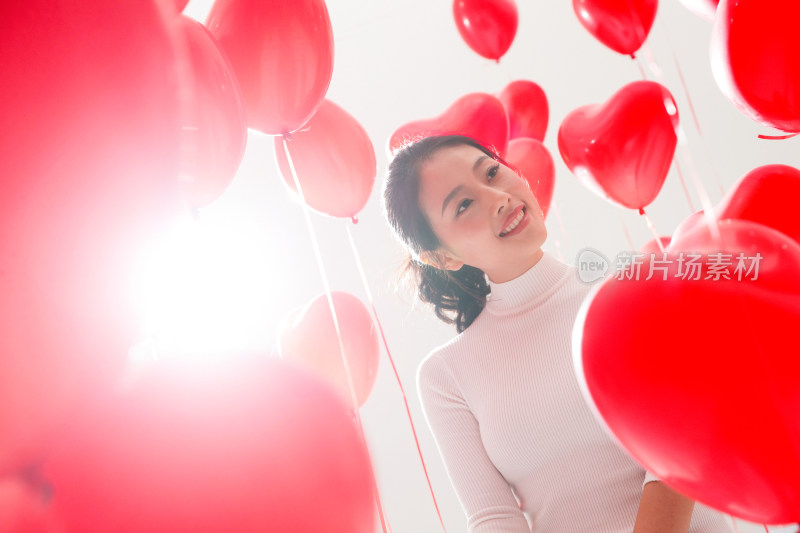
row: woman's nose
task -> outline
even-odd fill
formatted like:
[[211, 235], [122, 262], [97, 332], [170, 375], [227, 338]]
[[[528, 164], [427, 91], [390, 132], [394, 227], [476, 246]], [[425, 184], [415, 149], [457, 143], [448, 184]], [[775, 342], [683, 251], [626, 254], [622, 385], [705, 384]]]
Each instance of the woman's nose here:
[[504, 211], [506, 207], [510, 205], [510, 195], [504, 191], [494, 191], [494, 197], [492, 201], [492, 205], [494, 206], [494, 211], [496, 214], [500, 214]]

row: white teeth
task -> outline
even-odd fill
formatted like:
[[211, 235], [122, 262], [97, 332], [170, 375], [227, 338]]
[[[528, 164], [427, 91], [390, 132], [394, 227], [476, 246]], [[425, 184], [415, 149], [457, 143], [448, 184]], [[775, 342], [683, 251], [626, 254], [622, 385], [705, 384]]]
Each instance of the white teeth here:
[[504, 236], [516, 228], [524, 216], [525, 212], [524, 207], [517, 216], [500, 234], [501, 237]]

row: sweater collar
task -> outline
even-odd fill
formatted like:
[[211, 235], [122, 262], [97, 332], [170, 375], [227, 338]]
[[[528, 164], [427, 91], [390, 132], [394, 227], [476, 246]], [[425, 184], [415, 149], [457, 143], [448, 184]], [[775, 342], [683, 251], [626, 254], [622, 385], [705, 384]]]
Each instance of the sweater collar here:
[[512, 311], [523, 306], [533, 305], [550, 295], [567, 277], [571, 269], [570, 265], [563, 263], [545, 251], [539, 261], [523, 274], [509, 281], [501, 283], [496, 283], [489, 281], [491, 291], [485, 308], [493, 312], [502, 313]]

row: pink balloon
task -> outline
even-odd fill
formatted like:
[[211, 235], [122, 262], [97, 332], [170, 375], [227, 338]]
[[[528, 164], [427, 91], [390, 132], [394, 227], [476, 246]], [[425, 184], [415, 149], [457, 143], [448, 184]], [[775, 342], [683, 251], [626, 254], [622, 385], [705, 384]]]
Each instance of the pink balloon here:
[[800, 53], [800, 32], [797, 27], [797, 22], [800, 18], [800, 3], [795, 0], [721, 0], [712, 32], [711, 53], [712, 72], [717, 83], [724, 94], [743, 114], [760, 123], [787, 132], [800, 132]]
[[47, 501], [48, 497], [46, 487], [38, 487], [33, 483], [16, 476], [0, 477], [0, 533], [55, 533], [61, 530], [49, 508]]
[[714, 21], [719, 1], [720, 0], [680, 0], [688, 9], [697, 15], [711, 22]]
[[305, 370], [283, 361], [261, 357], [228, 356], [224, 357], [163, 360], [128, 375], [125, 389], [83, 418], [74, 421], [73, 430], [43, 466], [42, 473], [53, 489], [51, 507], [67, 531], [136, 533], [207, 532], [337, 532], [370, 533], [375, 530], [371, 466], [362, 439], [344, 402], [332, 388]]
[[549, 109], [546, 95], [540, 86], [529, 80], [517, 80], [507, 85], [497, 96], [503, 104], [509, 117], [509, 140], [523, 137], [533, 138], [543, 142], [548, 122]]
[[[348, 405], [352, 405], [351, 393], [335, 327], [326, 294], [318, 296], [302, 309], [295, 310], [290, 314], [279, 335], [279, 350], [283, 358], [301, 363], [314, 371], [338, 389]], [[378, 369], [379, 347], [376, 328], [369, 311], [357, 297], [345, 292], [333, 291], [332, 296], [351, 378], [359, 406], [363, 405], [373, 388]]]
[[[292, 134], [288, 140], [288, 147], [307, 205], [324, 214], [336, 217], [354, 217], [365, 205], [369, 198], [377, 172], [376, 157], [372, 143], [365, 130], [352, 116], [339, 106], [329, 100], [325, 100], [304, 129]], [[274, 138], [274, 148], [280, 173], [292, 193], [296, 193], [295, 183], [285, 152], [282, 138]]]
[[658, 194], [667, 175], [677, 142], [675, 130], [678, 124], [678, 112], [674, 99], [668, 90], [657, 82], [637, 81], [624, 86], [605, 103], [580, 107], [567, 115], [559, 128], [558, 143], [561, 155], [567, 165], [580, 181], [596, 194], [622, 206], [640, 210], [652, 202]]
[[500, 156], [504, 156], [508, 145], [509, 129], [509, 120], [502, 102], [495, 96], [485, 93], [469, 93], [455, 101], [443, 114], [431, 119], [419, 120], [405, 124], [396, 130], [389, 139], [388, 148], [390, 154], [394, 154], [407, 143], [426, 136], [458, 134], [471, 137], [486, 147], [493, 148]]
[[573, 9], [581, 24], [598, 40], [616, 52], [627, 55], [633, 55], [641, 46], [646, 39], [651, 28], [657, 11], [658, 0], [573, 0]]
[[0, 152], [0, 390], [0, 444], [0, 473], [38, 459], [78, 410], [102, 396], [113, 384], [141, 330], [135, 302], [135, 270], [155, 239], [166, 230], [179, 209], [178, 178], [180, 151], [180, 105], [176, 64], [178, 60], [169, 25], [157, 1], [117, 2], [103, 0], [31, 0], [0, 3], [3, 43], [0, 47], [3, 80], [0, 84]]
[[555, 169], [552, 157], [547, 149], [540, 141], [530, 138], [518, 138], [510, 142], [505, 160], [519, 171], [528, 182], [546, 218], [548, 213], [554, 190], [555, 178]]
[[179, 16], [176, 23], [184, 39], [190, 61], [187, 67], [189, 75], [184, 88], [184, 123], [182, 143], [184, 151], [181, 185], [190, 205], [194, 207], [202, 207], [216, 200], [225, 190], [232, 181], [244, 154], [247, 140], [247, 120], [238, 81], [228, 60], [209, 31], [200, 23], [186, 16]]
[[453, 14], [458, 31], [466, 43], [478, 54], [489, 59], [499, 60], [509, 49], [514, 39], [518, 25], [518, 12], [514, 0], [453, 0]]
[[[679, 242], [672, 239], [665, 280], [659, 270], [647, 281], [650, 266], [665, 266], [660, 254], [645, 257], [638, 280], [609, 279], [586, 301], [575, 327], [578, 332], [575, 355], [580, 377], [599, 415], [630, 455], [668, 485], [690, 498], [740, 518], [760, 523], [788, 523], [800, 520], [800, 456], [796, 453], [800, 445], [800, 388], [800, 361], [792, 350], [800, 318], [800, 245], [778, 231], [758, 223], [736, 219], [719, 221], [720, 240], [715, 240], [703, 223]], [[757, 273], [738, 279], [735, 268], [740, 251], [746, 257], [761, 256]], [[708, 277], [719, 251], [731, 255], [730, 267], [724, 270], [731, 279]], [[680, 277], [680, 272], [689, 273], [683, 250], [701, 253], [699, 279]], [[745, 260], [745, 268], [752, 268], [753, 260]], [[742, 390], [760, 391], [749, 395]]]
[[302, 127], [313, 115], [323, 100], [331, 80], [333, 65], [333, 37], [329, 15], [324, 0], [217, 0], [213, 5], [206, 24], [229, 57], [242, 89], [250, 127], [270, 135], [286, 134]]

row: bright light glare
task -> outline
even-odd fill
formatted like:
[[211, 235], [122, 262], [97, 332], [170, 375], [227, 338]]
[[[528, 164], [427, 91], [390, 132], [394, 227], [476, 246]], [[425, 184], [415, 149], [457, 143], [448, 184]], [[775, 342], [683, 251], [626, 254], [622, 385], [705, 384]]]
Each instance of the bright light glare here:
[[215, 220], [211, 217], [198, 220], [183, 220], [152, 254], [146, 264], [141, 296], [146, 325], [145, 340], [131, 354], [141, 356], [143, 345], [148, 355], [204, 355], [257, 349], [258, 337], [264, 335], [271, 296], [268, 253], [234, 224], [219, 217]]

